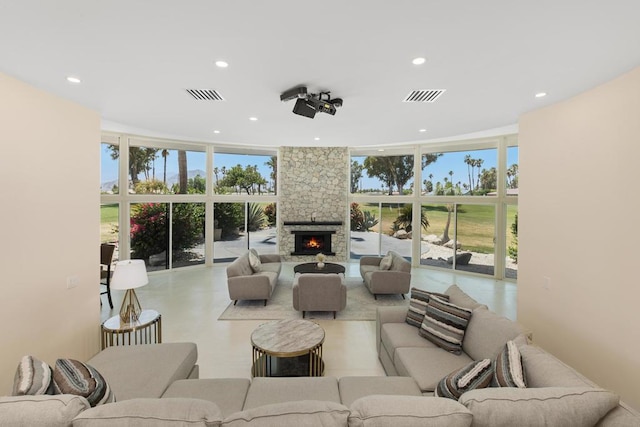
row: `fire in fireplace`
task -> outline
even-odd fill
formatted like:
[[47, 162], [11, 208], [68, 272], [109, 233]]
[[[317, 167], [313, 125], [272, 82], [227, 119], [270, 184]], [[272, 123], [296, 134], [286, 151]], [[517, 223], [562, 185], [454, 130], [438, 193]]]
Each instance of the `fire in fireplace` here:
[[331, 235], [336, 233], [334, 231], [292, 231], [295, 237], [295, 242], [293, 255], [314, 255], [320, 252], [329, 255], [335, 255], [331, 247]]

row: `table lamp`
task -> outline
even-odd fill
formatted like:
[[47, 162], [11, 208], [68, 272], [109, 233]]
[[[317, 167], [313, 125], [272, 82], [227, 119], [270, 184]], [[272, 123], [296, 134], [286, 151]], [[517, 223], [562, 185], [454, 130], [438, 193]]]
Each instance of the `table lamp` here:
[[142, 310], [134, 289], [148, 284], [148, 278], [144, 260], [130, 260], [120, 261], [115, 264], [115, 268], [110, 285], [112, 289], [122, 290], [126, 290], [120, 311], [120, 318], [122, 322], [131, 323], [138, 320]]

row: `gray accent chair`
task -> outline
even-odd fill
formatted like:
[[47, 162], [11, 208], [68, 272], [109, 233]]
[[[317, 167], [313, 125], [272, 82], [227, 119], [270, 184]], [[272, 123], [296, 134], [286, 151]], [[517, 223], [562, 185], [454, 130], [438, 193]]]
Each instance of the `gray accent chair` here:
[[360, 273], [366, 286], [376, 299], [378, 294], [401, 294], [404, 300], [404, 294], [409, 292], [411, 279], [411, 263], [394, 251], [388, 251], [392, 256], [392, 262], [391, 267], [387, 270], [379, 268], [383, 257], [377, 256], [363, 256], [360, 260]]
[[335, 320], [337, 311], [343, 310], [346, 306], [346, 299], [347, 293], [344, 281], [344, 274], [304, 273], [306, 274], [297, 274], [294, 279], [293, 288], [293, 306], [295, 310], [301, 311], [304, 319], [306, 311], [332, 311]]

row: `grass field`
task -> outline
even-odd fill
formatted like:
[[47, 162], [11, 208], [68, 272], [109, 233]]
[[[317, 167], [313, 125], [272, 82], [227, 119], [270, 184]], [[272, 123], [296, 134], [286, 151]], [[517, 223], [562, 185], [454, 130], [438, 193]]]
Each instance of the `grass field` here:
[[[462, 245], [463, 250], [481, 253], [494, 253], [495, 208], [490, 205], [458, 205], [458, 240]], [[434, 234], [440, 236], [445, 228], [448, 214], [447, 205], [428, 205], [424, 207], [429, 226], [423, 234]], [[393, 223], [399, 214], [403, 204], [383, 204], [380, 224], [371, 230], [380, 231], [390, 235]], [[507, 247], [512, 244], [513, 237], [510, 230], [510, 226], [514, 221], [517, 208], [510, 206], [507, 212], [507, 223], [509, 228], [507, 234]], [[360, 204], [362, 211], [369, 211], [379, 219], [378, 204]], [[448, 237], [453, 238], [455, 224], [452, 214]]]
[[117, 231], [118, 229], [118, 204], [109, 204], [105, 205], [101, 205], [101, 224], [100, 231], [101, 243], [117, 241], [118, 237]]

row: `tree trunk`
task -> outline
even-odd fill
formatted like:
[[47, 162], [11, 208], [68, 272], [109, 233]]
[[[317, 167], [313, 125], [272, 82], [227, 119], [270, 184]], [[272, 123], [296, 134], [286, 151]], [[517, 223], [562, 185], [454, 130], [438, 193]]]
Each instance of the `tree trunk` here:
[[450, 239], [448, 234], [450, 225], [451, 218], [451, 214], [453, 209], [453, 205], [447, 205], [448, 214], [447, 219], [443, 233], [440, 237], [440, 239], [442, 243], [443, 244], [447, 243]]
[[178, 153], [179, 180], [179, 194], [186, 194], [187, 192], [188, 181], [187, 166], [187, 162], [186, 151], [182, 150], [179, 150]]

